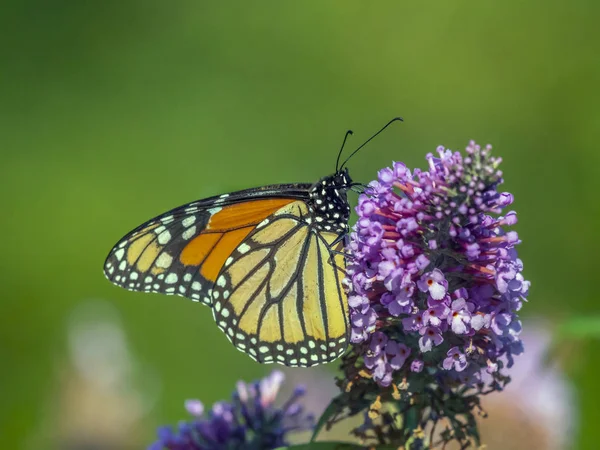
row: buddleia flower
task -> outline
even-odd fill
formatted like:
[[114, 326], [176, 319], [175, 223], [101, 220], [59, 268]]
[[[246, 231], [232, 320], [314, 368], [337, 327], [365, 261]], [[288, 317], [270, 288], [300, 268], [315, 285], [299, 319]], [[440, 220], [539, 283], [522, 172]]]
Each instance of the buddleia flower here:
[[147, 450], [268, 450], [288, 445], [289, 435], [299, 431], [310, 430], [314, 424], [314, 418], [306, 412], [299, 400], [306, 394], [303, 386], [297, 386], [289, 399], [280, 406], [275, 406], [275, 401], [285, 375], [279, 371], [274, 371], [264, 379], [250, 383], [238, 382], [230, 402], [216, 402], [208, 412], [200, 400], [187, 400], [185, 406], [192, 419], [180, 423], [176, 428], [170, 426], [162, 427], [158, 430], [158, 440], [149, 446]]
[[[363, 428], [356, 433], [366, 439], [383, 431], [392, 444], [425, 437], [411, 433], [444, 422], [447, 427], [446, 438], [463, 442], [478, 435], [471, 427], [479, 395], [501, 389], [509, 380], [504, 370], [513, 364], [513, 357], [524, 351], [520, 338], [521, 324], [517, 314], [527, 296], [530, 284], [522, 275], [523, 265], [517, 254], [518, 234], [509, 228], [518, 221], [515, 211], [504, 211], [513, 203], [513, 195], [498, 190], [502, 182], [501, 159], [491, 155], [491, 146], [482, 147], [470, 141], [465, 155], [438, 146], [437, 155], [427, 154], [428, 170], [409, 170], [401, 161], [381, 170], [359, 198], [356, 210], [359, 217], [350, 237], [348, 279], [353, 348], [343, 359], [344, 379], [339, 381], [344, 393], [339, 401], [351, 414], [366, 410], [374, 426]], [[395, 403], [390, 412], [384, 414], [385, 400]], [[386, 419], [377, 426], [376, 417]]]

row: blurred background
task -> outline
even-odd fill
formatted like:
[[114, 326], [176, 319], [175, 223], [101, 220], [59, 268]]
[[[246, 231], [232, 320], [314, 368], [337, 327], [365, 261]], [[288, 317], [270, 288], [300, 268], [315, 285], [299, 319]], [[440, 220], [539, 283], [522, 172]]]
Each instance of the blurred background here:
[[[518, 397], [525, 407], [507, 397], [485, 425], [491, 439], [512, 418], [526, 421], [546, 438], [543, 444], [517, 443], [489, 448], [597, 448], [600, 352], [594, 340], [557, 338], [550, 376], [544, 349], [562, 321], [598, 313], [597, 253], [600, 250], [600, 3], [592, 0], [475, 2], [312, 1], [303, 2], [3, 1], [0, 15], [0, 187], [2, 196], [0, 279], [0, 438], [5, 449], [142, 449], [153, 440], [156, 426], [185, 418], [184, 398], [200, 398], [207, 404], [228, 398], [236, 380], [260, 377], [274, 366], [260, 366], [232, 347], [215, 325], [208, 309], [179, 297], [137, 294], [116, 288], [102, 277], [103, 260], [111, 247], [123, 234], [153, 216], [183, 203], [223, 192], [277, 182], [312, 181], [333, 171], [337, 151], [347, 128], [353, 129], [349, 150], [367, 138], [395, 115], [404, 116], [405, 123], [393, 126], [349, 163], [353, 179], [368, 182], [377, 170], [400, 159], [412, 167], [425, 167], [424, 155], [441, 144], [462, 151], [470, 139], [493, 144], [494, 152], [504, 158], [505, 189], [515, 194], [519, 222], [515, 228], [523, 241], [519, 251], [532, 282], [529, 304], [521, 311], [533, 335], [543, 336], [515, 365], [528, 368], [523, 378], [532, 385], [550, 377], [557, 382], [535, 395], [526, 388]], [[287, 373], [293, 379], [333, 392], [315, 396], [315, 409], [324, 408], [323, 397], [335, 394], [331, 381], [336, 365], [316, 370], [299, 369]]]

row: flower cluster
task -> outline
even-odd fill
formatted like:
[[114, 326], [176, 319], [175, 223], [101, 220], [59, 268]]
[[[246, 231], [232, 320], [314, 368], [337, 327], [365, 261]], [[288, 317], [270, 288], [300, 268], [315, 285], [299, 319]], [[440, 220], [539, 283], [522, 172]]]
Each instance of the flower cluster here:
[[268, 450], [287, 445], [288, 433], [311, 429], [314, 424], [314, 418], [305, 412], [303, 406], [297, 401], [305, 394], [305, 388], [298, 386], [291, 397], [279, 409], [273, 404], [284, 377], [281, 371], [273, 371], [267, 378], [248, 384], [239, 382], [230, 402], [216, 402], [210, 411], [205, 414], [203, 404], [198, 400], [188, 400], [185, 407], [194, 419], [189, 422], [181, 422], [176, 430], [171, 427], [163, 427], [158, 430], [158, 440], [148, 447], [149, 450], [238, 450]]
[[392, 168], [383, 169], [360, 197], [357, 209], [359, 219], [352, 233], [349, 247], [353, 262], [348, 269], [352, 334], [351, 339], [364, 361], [364, 368], [380, 386], [388, 386], [397, 380], [422, 371], [438, 384], [450, 386], [457, 383], [469, 386], [482, 382], [500, 390], [500, 368], [512, 365], [513, 356], [523, 352], [519, 336], [521, 324], [516, 315], [528, 293], [529, 283], [522, 276], [522, 264], [514, 247], [520, 242], [516, 232], [505, 229], [517, 222], [515, 211], [502, 215], [502, 210], [513, 202], [512, 194], [498, 192], [497, 188], [502, 182], [502, 173], [497, 169], [502, 159], [491, 156], [491, 146], [483, 148], [470, 141], [465, 155], [438, 147], [439, 157], [427, 154], [428, 170], [410, 170], [402, 163], [394, 163]]

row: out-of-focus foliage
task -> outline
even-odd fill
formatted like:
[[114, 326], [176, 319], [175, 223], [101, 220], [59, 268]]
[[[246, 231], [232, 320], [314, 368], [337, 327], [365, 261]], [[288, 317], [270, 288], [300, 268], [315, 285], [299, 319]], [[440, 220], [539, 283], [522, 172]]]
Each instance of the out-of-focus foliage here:
[[[378, 1], [232, 2], [61, 1], [55, 2], [4, 0], [0, 17], [0, 178], [3, 250], [0, 266], [2, 289], [0, 323], [0, 428], [5, 448], [36, 448], [34, 443], [55, 432], [47, 422], [63, 389], [56, 374], [70, 371], [65, 331], [74, 307], [90, 298], [104, 298], [118, 310], [133, 351], [161, 382], [160, 398], [138, 429], [138, 444], [152, 441], [155, 425], [178, 421], [184, 398], [198, 397], [208, 404], [226, 397], [237, 378], [254, 379], [267, 371], [236, 351], [215, 327], [209, 310], [184, 299], [131, 293], [112, 286], [101, 275], [106, 252], [125, 232], [164, 210], [204, 196], [269, 183], [313, 180], [333, 170], [336, 152], [347, 127], [355, 130], [350, 146], [360, 143], [393, 116], [402, 115], [406, 121], [386, 132], [349, 163], [353, 178], [366, 182], [393, 160], [403, 160], [410, 166], [420, 165], [424, 154], [441, 144], [453, 149], [463, 148], [471, 138], [494, 145], [494, 154], [504, 157], [505, 187], [514, 194], [520, 222], [515, 227], [523, 241], [519, 251], [533, 289], [522, 314], [553, 319], [598, 311], [596, 260], [600, 249], [599, 142], [600, 31], [597, 26], [600, 4], [592, 0], [476, 2], [462, 0], [431, 2]], [[578, 345], [568, 368], [581, 396], [579, 448], [595, 448], [600, 396], [597, 384], [600, 350]]]

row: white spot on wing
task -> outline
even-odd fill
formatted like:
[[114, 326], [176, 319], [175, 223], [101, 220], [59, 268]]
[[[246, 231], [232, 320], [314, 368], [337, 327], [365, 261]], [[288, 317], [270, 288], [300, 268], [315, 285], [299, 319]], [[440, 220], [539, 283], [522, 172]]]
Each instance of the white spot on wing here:
[[171, 235], [169, 231], [167, 230], [158, 235], [158, 243], [162, 245], [164, 245], [168, 243], [171, 238]]
[[178, 277], [177, 274], [173, 273], [169, 273], [165, 279], [165, 283], [169, 284], [173, 284], [177, 282], [178, 281]]
[[215, 204], [219, 204], [225, 201], [226, 198], [229, 197], [229, 194], [222, 194], [215, 202]]
[[196, 226], [192, 226], [184, 231], [182, 234], [183, 239], [188, 240], [193, 237], [196, 233]]
[[160, 268], [166, 268], [170, 267], [171, 263], [172, 263], [173, 259], [168, 253], [162, 253], [157, 259], [155, 263], [156, 266]]
[[184, 227], [188, 227], [192, 225], [196, 222], [196, 217], [193, 215], [191, 215], [182, 220], [182, 224]]
[[116, 259], [120, 261], [124, 255], [125, 250], [122, 247], [121, 249], [117, 250], [114, 255], [115, 255]]

